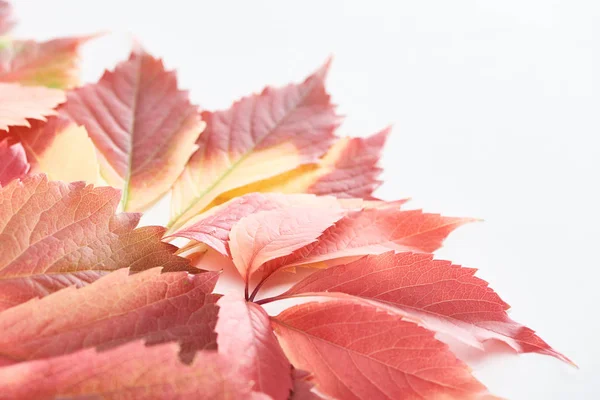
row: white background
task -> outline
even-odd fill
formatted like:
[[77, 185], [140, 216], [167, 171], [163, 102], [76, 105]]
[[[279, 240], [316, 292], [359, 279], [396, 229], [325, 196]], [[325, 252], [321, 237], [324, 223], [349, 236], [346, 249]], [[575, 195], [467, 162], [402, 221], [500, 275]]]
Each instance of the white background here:
[[[101, 31], [133, 32], [149, 51], [164, 58], [168, 67], [178, 69], [181, 86], [191, 90], [193, 101], [208, 109], [227, 107], [232, 100], [260, 89], [266, 84], [278, 85], [302, 79], [333, 53], [334, 61], [328, 84], [341, 113], [348, 115], [340, 133], [365, 136], [393, 122], [395, 128], [383, 161], [386, 183], [377, 194], [387, 199], [413, 197], [411, 206], [447, 215], [480, 217], [486, 221], [462, 228], [447, 241], [439, 256], [480, 270], [479, 274], [512, 305], [511, 316], [536, 330], [550, 344], [577, 362], [580, 371], [540, 355], [502, 356], [475, 366], [475, 373], [495, 394], [514, 399], [600, 399], [600, 353], [599, 348], [600, 262], [596, 254], [600, 239], [600, 160], [600, 9], [596, 1], [363, 1], [199, 1], [17, 0], [18, 36], [40, 39]], [[126, 56], [128, 43], [118, 34], [88, 45], [84, 52], [85, 80], [97, 79], [103, 70]]]

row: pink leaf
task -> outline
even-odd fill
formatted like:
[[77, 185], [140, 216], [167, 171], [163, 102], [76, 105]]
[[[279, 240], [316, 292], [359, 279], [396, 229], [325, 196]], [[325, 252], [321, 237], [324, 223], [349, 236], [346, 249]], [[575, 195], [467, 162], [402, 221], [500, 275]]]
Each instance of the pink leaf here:
[[274, 329], [286, 354], [294, 366], [312, 373], [315, 384], [320, 391], [335, 398], [346, 399], [479, 399], [487, 395], [487, 389], [471, 375], [468, 367], [456, 358], [443, 343], [435, 339], [433, 333], [412, 323], [372, 307], [340, 301], [303, 304], [284, 311], [273, 319]]
[[41, 87], [28, 87], [17, 84], [9, 83], [0, 83], [0, 130], [6, 130], [11, 126], [30, 126], [28, 119], [35, 119], [45, 121], [47, 116], [56, 115], [55, 107], [65, 101], [65, 96], [63, 91]]
[[223, 359], [215, 352], [208, 351], [198, 352], [191, 366], [181, 363], [177, 355], [180, 346], [172, 343], [146, 347], [140, 342], [133, 342], [108, 351], [98, 352], [94, 349], [87, 349], [64, 356], [21, 363], [0, 369], [0, 395], [7, 399], [19, 399], [100, 398], [110, 400], [133, 399], [159, 400], [168, 399], [237, 399], [266, 400], [265, 396], [253, 394], [249, 384], [238, 379], [232, 371], [232, 364]]
[[81, 182], [69, 183], [48, 181], [44, 175], [29, 175], [0, 189], [0, 311], [35, 297], [41, 297], [71, 285], [83, 286], [114, 270], [127, 267], [134, 272], [160, 266], [169, 271], [198, 271], [190, 266], [188, 261], [173, 254], [176, 247], [160, 241], [165, 228], [152, 226], [135, 229], [141, 215], [128, 213], [115, 214], [120, 196], [119, 190], [108, 187], [94, 187]]
[[343, 210], [292, 207], [278, 210], [264, 211], [244, 217], [231, 229], [229, 244], [232, 259], [236, 267], [246, 282], [252, 274], [268, 261], [286, 256], [316, 241], [322, 233], [326, 229], [342, 218], [344, 214]]
[[29, 86], [45, 86], [54, 88], [67, 89], [79, 84], [78, 53], [79, 47], [94, 36], [85, 36], [83, 37], [70, 37], [55, 39], [44, 42], [38, 42], [31, 40], [12, 40], [4, 43], [0, 51], [0, 82], [14, 82]]
[[328, 171], [320, 175], [308, 189], [308, 192], [320, 195], [333, 195], [340, 198], [370, 198], [373, 192], [381, 183], [377, 178], [382, 170], [377, 167], [383, 147], [392, 128], [387, 128], [369, 138], [342, 138], [339, 143], [335, 144], [326, 157], [325, 161], [331, 164]]
[[187, 92], [178, 89], [175, 73], [166, 71], [161, 61], [144, 52], [133, 52], [128, 60], [119, 64], [113, 72], [106, 72], [98, 83], [75, 89], [68, 94], [68, 100], [62, 108], [62, 112], [86, 128], [100, 155], [99, 160], [103, 177], [112, 186], [123, 189], [123, 205], [125, 210], [139, 211], [148, 208], [170, 189], [196, 148], [194, 143], [203, 128], [196, 107], [190, 104]]
[[57, 292], [41, 299], [34, 299], [0, 313], [0, 365], [27, 360], [57, 356], [96, 346], [111, 347], [129, 341], [143, 338], [151, 344], [177, 340], [183, 347], [182, 358], [189, 361], [197, 350], [216, 347], [216, 336], [213, 331], [217, 315], [216, 303], [218, 296], [211, 294], [219, 273], [209, 272], [191, 276], [184, 272], [161, 273], [160, 267], [129, 276], [129, 269], [122, 269], [114, 272], [85, 287], [78, 289], [71, 287]]
[[8, 144], [8, 138], [0, 141], [0, 187], [6, 185], [13, 180], [21, 177], [27, 173], [30, 167], [27, 161], [24, 148], [20, 143], [15, 143], [11, 145]]
[[5, 35], [11, 31], [15, 24], [12, 5], [7, 1], [2, 0], [0, 3], [0, 35]]
[[223, 296], [217, 303], [220, 307], [218, 321], [216, 326], [218, 349], [220, 354], [234, 365], [236, 373], [241, 381], [254, 382], [253, 390], [267, 394], [274, 400], [280, 399], [284, 400], [288, 398], [292, 389], [291, 366], [280, 347], [272, 331], [268, 316], [262, 308], [254, 303], [246, 302], [242, 296], [232, 295]]

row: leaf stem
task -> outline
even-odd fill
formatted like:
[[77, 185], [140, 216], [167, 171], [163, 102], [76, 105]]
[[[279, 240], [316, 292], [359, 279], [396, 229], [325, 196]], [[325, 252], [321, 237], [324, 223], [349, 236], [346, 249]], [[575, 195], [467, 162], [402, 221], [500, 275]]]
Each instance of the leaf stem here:
[[265, 278], [258, 283], [254, 289], [250, 297], [249, 301], [254, 301], [254, 299], [258, 293], [258, 292], [268, 277], [266, 278]]
[[266, 304], [269, 303], [276, 301], [283, 300], [291, 297], [292, 296], [287, 296], [280, 295], [276, 296], [262, 299], [259, 300], [254, 302], [255, 304], [260, 305]]

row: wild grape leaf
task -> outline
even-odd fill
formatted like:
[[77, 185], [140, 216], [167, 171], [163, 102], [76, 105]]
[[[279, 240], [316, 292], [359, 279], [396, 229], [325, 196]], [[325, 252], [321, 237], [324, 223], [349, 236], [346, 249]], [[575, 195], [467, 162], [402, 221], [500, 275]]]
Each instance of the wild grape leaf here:
[[193, 155], [173, 189], [170, 229], [169, 234], [181, 228], [187, 221], [205, 209], [222, 193], [285, 173], [305, 164], [316, 163], [327, 150], [334, 138], [333, 132], [339, 122], [324, 86], [324, 81], [329, 62], [302, 83], [289, 85], [282, 88], [265, 88], [261, 94], [244, 97], [227, 110], [201, 113], [208, 126], [198, 140], [199, 149]]
[[30, 167], [25, 154], [25, 151], [20, 143], [14, 143], [10, 145], [7, 137], [3, 140], [0, 140], [0, 187], [5, 186], [14, 179], [17, 179], [24, 175], [29, 171]]
[[0, 189], [0, 311], [35, 297], [41, 297], [71, 285], [82, 286], [113, 270], [128, 267], [134, 272], [161, 266], [167, 271], [187, 270], [194, 271], [187, 260], [173, 255], [176, 247], [160, 241], [165, 228], [152, 226], [135, 229], [141, 215], [127, 213], [115, 214], [120, 196], [119, 190], [108, 187], [94, 187], [81, 182], [69, 183], [49, 181], [44, 175], [29, 175]]
[[255, 213], [241, 219], [230, 231], [229, 248], [234, 265], [247, 282], [252, 274], [268, 261], [281, 258], [316, 241], [323, 232], [342, 218], [345, 212], [341, 209], [335, 209], [300, 207], [285, 208]]
[[229, 294], [221, 298], [217, 303], [220, 308], [216, 329], [219, 354], [231, 361], [235, 368], [236, 375], [241, 381], [253, 382], [253, 390], [267, 394], [274, 400], [280, 399], [284, 400], [288, 399], [292, 388], [292, 371], [290, 363], [285, 356], [274, 335], [270, 325], [269, 317], [262, 307], [250, 302], [246, 302], [242, 295]]
[[111, 273], [80, 289], [70, 287], [39, 299], [33, 299], [0, 313], [0, 366], [27, 360], [58, 356], [95, 346], [111, 347], [136, 339], [143, 339], [150, 344], [177, 341], [183, 346], [182, 359], [189, 361], [197, 350], [216, 348], [216, 336], [214, 329], [217, 318], [216, 295], [211, 294], [218, 277], [218, 272], [208, 272], [190, 276], [185, 272], [175, 272], [161, 273], [161, 268], [156, 268], [129, 276], [129, 269], [122, 269]]
[[106, 72], [98, 83], [80, 87], [68, 93], [68, 100], [61, 109], [63, 113], [86, 128], [98, 151], [102, 176], [112, 186], [123, 189], [122, 203], [126, 211], [139, 211], [148, 208], [169, 190], [183, 169], [187, 161], [196, 148], [194, 143], [202, 130], [202, 124], [196, 108], [189, 101], [187, 92], [178, 89], [175, 72], [166, 71], [161, 61], [142, 51], [134, 51], [127, 61], [120, 63], [113, 72]]
[[9, 135], [23, 145], [31, 166], [31, 173], [44, 173], [52, 180], [60, 180], [68, 182], [79, 181], [84, 181], [88, 183], [99, 183], [99, 168], [95, 148], [84, 127], [79, 126], [70, 120], [61, 116], [49, 117], [47, 122], [31, 121], [31, 127], [15, 127], [10, 129]]
[[65, 97], [64, 92], [54, 89], [50, 89], [42, 87], [28, 87], [17, 84], [0, 83], [0, 130], [7, 130], [9, 126], [30, 126], [28, 119], [35, 119], [45, 121], [47, 116], [56, 115], [55, 107], [65, 101]]
[[44, 86], [61, 89], [67, 89], [79, 85], [78, 50], [81, 45], [94, 37], [92, 35], [85, 37], [71, 37], [55, 39], [44, 42], [38, 42], [31, 40], [11, 40], [4, 42], [0, 48], [0, 82], [12, 82], [30, 86]]
[[374, 207], [352, 212], [327, 230], [320, 236], [319, 240], [283, 257], [269, 261], [262, 268], [265, 278], [284, 267], [299, 266], [326, 267], [347, 262], [363, 255], [384, 253], [390, 250], [401, 251], [432, 252], [441, 247], [443, 241], [453, 230], [462, 225], [473, 220], [466, 218], [443, 217], [437, 214], [423, 213], [419, 210], [402, 211], [395, 207]]
[[433, 260], [433, 255], [407, 253], [395, 254], [391, 252], [374, 256], [368, 256], [347, 265], [341, 265], [317, 272], [307, 277], [279, 297], [310, 295], [318, 291], [322, 295], [334, 296], [339, 292], [378, 302], [400, 309], [403, 314], [413, 316], [428, 329], [448, 335], [471, 346], [483, 349], [483, 343], [488, 340], [498, 340], [504, 342], [520, 353], [534, 352], [551, 355], [569, 363], [568, 359], [553, 349], [530, 329], [510, 319], [506, 312], [509, 307], [489, 286], [487, 282], [474, 276], [476, 270], [455, 265], [447, 261]]
[[286, 310], [272, 320], [276, 334], [286, 354], [295, 367], [313, 373], [315, 384], [319, 390], [335, 398], [346, 399], [479, 399], [487, 395], [487, 389], [471, 375], [467, 366], [457, 359], [445, 344], [435, 339], [433, 333], [413, 323], [372, 307], [340, 301], [305, 303]]
[[191, 366], [181, 363], [178, 357], [179, 346], [173, 343], [147, 347], [141, 342], [134, 342], [106, 351], [98, 352], [94, 349], [88, 349], [62, 356], [21, 363], [6, 367], [0, 368], [0, 395], [7, 399], [58, 399], [62, 398], [93, 399], [145, 399], [152, 400], [175, 399], [236, 399], [267, 400], [265, 395], [251, 393], [250, 383], [238, 379], [232, 371], [232, 363], [223, 359], [215, 351], [204, 351], [197, 353]]
[[242, 195], [251, 192], [308, 193], [320, 195], [333, 195], [339, 198], [371, 198], [373, 191], [382, 183], [377, 179], [382, 170], [377, 166], [384, 145], [391, 128], [387, 128], [369, 138], [351, 138], [347, 137], [339, 139], [317, 163], [300, 166], [294, 170], [264, 181], [256, 182], [241, 188], [235, 189], [220, 196], [215, 202], [219, 203]]
[[0, 35], [4, 35], [10, 32], [15, 24], [13, 13], [12, 5], [7, 1], [2, 0], [0, 3]]
[[328, 209], [335, 211], [341, 209], [340, 203], [334, 198], [326, 196], [319, 197], [308, 194], [300, 194], [288, 195], [276, 193], [251, 193], [231, 200], [224, 204], [213, 208], [204, 213], [192, 224], [172, 234], [171, 237], [182, 237], [207, 244], [223, 255], [229, 256], [228, 246], [229, 234], [234, 225], [242, 219], [257, 212], [296, 207], [308, 207]]

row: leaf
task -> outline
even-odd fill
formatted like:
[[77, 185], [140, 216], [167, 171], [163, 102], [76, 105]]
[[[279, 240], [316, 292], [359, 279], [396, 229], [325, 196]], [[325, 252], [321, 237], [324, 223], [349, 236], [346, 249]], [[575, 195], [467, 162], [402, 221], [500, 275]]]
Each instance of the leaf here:
[[100, 179], [95, 148], [84, 127], [79, 126], [63, 116], [49, 117], [48, 122], [33, 121], [30, 128], [24, 127], [11, 128], [9, 134], [23, 145], [28, 159], [32, 166], [32, 173], [44, 173], [52, 180], [60, 180], [68, 182], [79, 181], [84, 181], [88, 183], [98, 183]]
[[146, 347], [140, 342], [133, 342], [108, 351], [98, 352], [91, 348], [64, 356], [33, 361], [0, 368], [0, 393], [10, 399], [56, 399], [60, 398], [142, 399], [154, 400], [171, 399], [242, 399], [266, 400], [264, 396], [253, 394], [248, 383], [239, 380], [232, 372], [231, 364], [222, 359], [216, 352], [204, 351], [197, 354], [191, 366], [180, 362], [177, 355], [180, 346], [172, 343]]
[[308, 193], [320, 195], [333, 195], [339, 198], [372, 198], [372, 192], [382, 183], [377, 179], [382, 170], [377, 165], [384, 145], [391, 128], [387, 128], [369, 138], [343, 138], [338, 140], [329, 150], [326, 155], [315, 164], [304, 165], [286, 173], [264, 181], [256, 182], [241, 188], [235, 189], [220, 196], [216, 202], [221, 202], [251, 192]]
[[486, 388], [471, 375], [468, 367], [456, 358], [443, 343], [435, 339], [433, 333], [413, 323], [371, 307], [340, 301], [330, 301], [319, 303], [315, 302], [299, 305], [284, 311], [272, 320], [275, 331], [286, 354], [295, 367], [311, 372], [314, 376], [314, 382], [318, 389], [335, 398], [348, 399], [478, 399], [488, 394]]
[[272, 260], [263, 267], [265, 279], [283, 267], [298, 266], [325, 267], [347, 262], [355, 258], [369, 254], [379, 254], [392, 250], [399, 251], [432, 252], [441, 247], [443, 240], [456, 228], [466, 223], [475, 220], [466, 218], [443, 217], [437, 214], [423, 213], [419, 210], [402, 211], [396, 207], [387, 207], [380, 206], [373, 208], [367, 208], [360, 211], [352, 212], [326, 231], [320, 236], [319, 240], [277, 260]]
[[141, 215], [124, 213], [115, 215], [120, 195], [118, 190], [108, 187], [94, 187], [81, 182], [69, 183], [48, 181], [44, 175], [30, 175], [19, 181], [14, 181], [0, 190], [0, 311], [35, 297], [41, 297], [71, 285], [82, 286], [113, 270], [128, 267], [134, 272], [161, 266], [167, 271], [187, 270], [196, 271], [186, 260], [173, 255], [176, 247], [160, 241], [165, 228], [152, 226], [135, 229]]
[[489, 287], [487, 282], [474, 276], [476, 270], [453, 265], [447, 261], [432, 260], [434, 255], [405, 253], [396, 254], [390, 252], [381, 255], [364, 257], [350, 264], [337, 266], [316, 272], [296, 284], [278, 298], [315, 294], [333, 296], [337, 293], [343, 293], [378, 302], [400, 309], [404, 315], [415, 316], [427, 329], [448, 335], [464, 343], [483, 350], [483, 342], [490, 340], [498, 340], [507, 344], [519, 353], [535, 352], [554, 356], [566, 362], [573, 363], [554, 350], [530, 329], [519, 324], [509, 318], [506, 311], [510, 307]]
[[337, 210], [320, 208], [297, 207], [267, 211], [262, 211], [243, 218], [230, 230], [229, 248], [234, 265], [247, 282], [252, 274], [268, 261], [283, 257], [316, 241], [323, 232], [343, 217], [344, 213], [342, 209]]
[[0, 141], [0, 187], [5, 186], [13, 180], [21, 177], [27, 173], [30, 167], [26, 158], [25, 151], [20, 143], [16, 143], [9, 145], [8, 139], [6, 138]]
[[99, 152], [100, 167], [103, 178], [112, 186], [123, 189], [122, 203], [126, 211], [140, 211], [149, 207], [168, 191], [182, 171], [187, 161], [196, 148], [194, 142], [202, 130], [202, 125], [195, 106], [190, 104], [187, 92], [178, 90], [175, 72], [166, 71], [161, 61], [142, 51], [132, 53], [127, 61], [120, 63], [113, 72], [106, 72], [97, 84], [86, 85], [68, 93], [68, 101], [60, 110], [86, 129]]
[[71, 37], [55, 39], [41, 43], [31, 40], [13, 40], [3, 43], [0, 49], [0, 82], [12, 82], [30, 86], [45, 86], [60, 89], [67, 89], [79, 85], [78, 50], [81, 45], [95, 36], [87, 36], [85, 37]]
[[334, 137], [333, 132], [339, 122], [324, 86], [324, 81], [329, 62], [302, 83], [289, 85], [282, 88], [265, 88], [261, 94], [242, 98], [228, 110], [201, 113], [208, 126], [198, 140], [199, 149], [193, 155], [173, 189], [170, 229], [169, 234], [180, 228], [190, 219], [208, 207], [215, 198], [227, 191], [276, 176], [306, 164], [316, 163], [329, 147]]
[[70, 287], [40, 299], [33, 299], [0, 313], [0, 366], [22, 361], [63, 355], [91, 347], [113, 347], [128, 341], [144, 338], [149, 344], [177, 341], [183, 346], [182, 358], [189, 361], [197, 350], [216, 348], [216, 336], [214, 329], [217, 317], [216, 296], [211, 294], [219, 274], [212, 272], [190, 275], [185, 272], [161, 273], [160, 268], [155, 268], [129, 276], [129, 269], [122, 269], [114, 272], [85, 287], [78, 289]]
[[0, 35], [5, 35], [11, 31], [15, 24], [12, 5], [7, 1], [2, 0], [0, 3]]
[[228, 246], [229, 234], [234, 225], [238, 223], [241, 219], [258, 212], [262, 211], [281, 210], [294, 207], [311, 207], [335, 210], [341, 210], [340, 204], [334, 197], [319, 197], [308, 194], [287, 195], [276, 193], [263, 194], [259, 193], [251, 193], [241, 197], [235, 198], [224, 204], [213, 208], [203, 214], [192, 224], [185, 228], [175, 232], [169, 237], [182, 237], [207, 244], [224, 256], [229, 256]]
[[47, 116], [56, 115], [55, 107], [66, 100], [63, 92], [59, 90], [40, 87], [27, 87], [16, 84], [0, 83], [0, 130], [7, 130], [9, 126], [30, 126], [28, 119], [35, 119], [45, 121]]
[[274, 335], [270, 325], [269, 317], [261, 307], [251, 302], [246, 302], [242, 296], [232, 294], [223, 296], [217, 303], [220, 308], [216, 327], [218, 348], [219, 353], [235, 365], [235, 373], [241, 381], [254, 382], [252, 390], [268, 394], [273, 400], [288, 399], [292, 388], [291, 365], [285, 356]]

